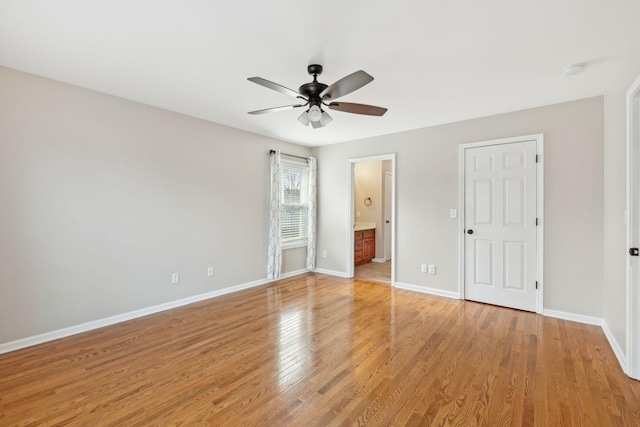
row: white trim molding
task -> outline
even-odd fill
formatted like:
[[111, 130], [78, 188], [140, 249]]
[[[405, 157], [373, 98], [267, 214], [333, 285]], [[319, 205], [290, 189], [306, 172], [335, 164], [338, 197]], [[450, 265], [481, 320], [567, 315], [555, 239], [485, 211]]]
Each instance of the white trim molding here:
[[283, 274], [280, 278], [275, 280], [263, 279], [232, 286], [218, 290], [152, 306], [92, 321], [32, 336], [1, 344], [0, 345], [0, 354], [6, 353], [39, 344], [85, 332], [126, 321], [172, 309], [197, 302], [236, 292], [247, 289], [263, 285], [294, 276], [307, 273], [307, 269], [303, 269]]
[[347, 273], [345, 272], [341, 272], [330, 270], [318, 268], [316, 268], [313, 272], [320, 274], [322, 274], [334, 276], [344, 278], [349, 278]]
[[[625, 219], [626, 225], [626, 248], [640, 247], [638, 214], [640, 215], [640, 100], [640, 74], [628, 90], [626, 96], [627, 113], [626, 134], [626, 184], [627, 182]], [[626, 352], [626, 375], [636, 379], [640, 379], [640, 276], [638, 264], [639, 260], [633, 260], [628, 258], [626, 262], [626, 330], [625, 338]]]
[[[275, 282], [286, 278], [304, 274], [309, 272], [347, 278], [346, 273], [322, 269], [312, 271], [301, 269], [283, 274], [281, 278], [276, 280], [262, 279], [242, 284], [157, 305], [69, 327], [5, 343], [0, 345], [0, 354], [6, 353], [28, 347], [81, 333], [175, 308], [239, 291]], [[542, 314], [546, 316], [598, 326], [602, 327], [603, 331], [623, 370], [627, 371], [627, 365], [624, 354], [604, 320], [600, 318], [546, 309]], [[456, 292], [398, 282], [395, 282], [395, 288], [418, 292], [435, 296], [457, 299], [462, 299], [461, 295]]]
[[597, 326], [601, 327], [619, 363], [624, 371], [627, 372], [627, 362], [625, 355], [611, 330], [609, 328], [605, 320], [597, 317], [572, 313], [548, 309], [544, 309], [542, 314], [545, 316], [586, 324]]
[[592, 316], [578, 314], [548, 309], [544, 309], [542, 313], [544, 316], [586, 324], [598, 326], [602, 326], [604, 323], [604, 319]]
[[305, 247], [307, 246], [307, 239], [306, 238], [302, 239], [298, 239], [291, 241], [286, 241], [288, 242], [283, 241], [281, 246], [283, 251], [284, 250], [292, 249], [296, 248]]
[[602, 328], [605, 335], [614, 353], [624, 372], [628, 372], [628, 362], [625, 356], [625, 354], [622, 350], [614, 335], [607, 325], [606, 321], [603, 320]]
[[[282, 279], [292, 277], [299, 275], [304, 274], [311, 271], [305, 268], [306, 269], [301, 269], [290, 272], [285, 273], [281, 274], [280, 279]], [[272, 280], [268, 282], [272, 282], [276, 280]]]
[[432, 295], [437, 296], [455, 299], [461, 299], [460, 293], [456, 292], [421, 286], [398, 282], [396, 282], [394, 287], [401, 289], [419, 292]]

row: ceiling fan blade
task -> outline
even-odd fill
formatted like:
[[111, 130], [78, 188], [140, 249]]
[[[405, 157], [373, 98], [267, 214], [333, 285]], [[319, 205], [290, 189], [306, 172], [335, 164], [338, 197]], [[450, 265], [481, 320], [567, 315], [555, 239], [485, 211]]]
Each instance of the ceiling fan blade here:
[[307, 104], [295, 104], [297, 105], [292, 105], [276, 107], [259, 110], [248, 112], [248, 114], [252, 114], [253, 115], [269, 113], [276, 112], [284, 111], [305, 106]]
[[354, 91], [364, 86], [374, 80], [374, 78], [362, 70], [359, 70], [339, 80], [322, 91], [319, 96], [323, 99], [330, 100], [336, 99]]
[[333, 102], [327, 105], [331, 109], [350, 113], [366, 115], [377, 116], [381, 116], [385, 114], [387, 110], [386, 108], [363, 104], [353, 103], [337, 102]]
[[247, 79], [248, 80], [260, 85], [290, 96], [295, 97], [300, 97], [301, 95], [295, 91], [278, 84], [259, 77], [252, 77]]

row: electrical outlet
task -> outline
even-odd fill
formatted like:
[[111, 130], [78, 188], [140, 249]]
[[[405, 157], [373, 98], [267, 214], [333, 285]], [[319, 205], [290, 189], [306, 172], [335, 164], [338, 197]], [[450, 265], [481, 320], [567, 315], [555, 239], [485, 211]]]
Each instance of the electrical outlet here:
[[179, 282], [179, 273], [173, 273], [172, 276], [171, 283], [174, 284], [178, 284]]
[[324, 250], [322, 252], [322, 257], [325, 258], [327, 257], [327, 252], [328, 251]]
[[436, 273], [436, 269], [435, 265], [428, 265], [428, 273], [431, 274], [435, 275]]
[[209, 276], [213, 276], [214, 274], [214, 268], [212, 267], [208, 267], [207, 274]]
[[357, 211], [356, 213], [356, 217], [359, 218], [360, 218], [361, 214], [360, 211]]
[[427, 264], [421, 264], [421, 272], [426, 273], [427, 271]]

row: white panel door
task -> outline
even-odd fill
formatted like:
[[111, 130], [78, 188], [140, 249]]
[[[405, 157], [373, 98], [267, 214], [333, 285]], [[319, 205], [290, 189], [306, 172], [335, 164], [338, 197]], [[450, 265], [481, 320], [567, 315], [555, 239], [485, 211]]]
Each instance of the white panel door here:
[[536, 236], [536, 140], [528, 141], [469, 148], [465, 150], [465, 186], [464, 191], [465, 207], [465, 269], [465, 299], [536, 312], [536, 275], [537, 259]]

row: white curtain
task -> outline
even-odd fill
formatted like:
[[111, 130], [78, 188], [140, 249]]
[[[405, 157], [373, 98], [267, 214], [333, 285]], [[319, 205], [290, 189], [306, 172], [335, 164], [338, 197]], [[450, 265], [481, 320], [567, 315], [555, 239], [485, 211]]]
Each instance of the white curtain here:
[[270, 213], [267, 275], [267, 279], [277, 279], [281, 276], [282, 258], [281, 231], [281, 208], [280, 169], [281, 157], [279, 150], [270, 155], [270, 169], [271, 173], [270, 192]]
[[308, 162], [309, 167], [308, 182], [308, 210], [307, 233], [307, 253], [306, 268], [310, 270], [315, 270], [316, 266], [317, 226], [317, 189], [316, 185], [317, 165], [317, 160], [313, 157], [309, 157]]

